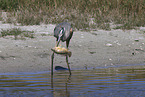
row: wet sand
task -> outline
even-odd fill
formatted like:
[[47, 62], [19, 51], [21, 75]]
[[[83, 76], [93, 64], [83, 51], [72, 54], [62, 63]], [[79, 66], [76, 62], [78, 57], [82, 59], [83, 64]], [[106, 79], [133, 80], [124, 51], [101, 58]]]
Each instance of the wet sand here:
[[[141, 27], [137, 30], [129, 30], [125, 31], [121, 30], [114, 30], [108, 31], [102, 30], [86, 32], [84, 31], [75, 31], [73, 36], [70, 42], [70, 47], [68, 48], [72, 51], [72, 55], [69, 59], [70, 66], [72, 70], [79, 69], [94, 69], [99, 67], [120, 66], [130, 65], [131, 66], [138, 66], [134, 64], [144, 64], [144, 65], [141, 65], [143, 69], [145, 66], [145, 35], [144, 30], [145, 32], [145, 27]], [[3, 29], [8, 29], [16, 27], [21, 29], [24, 30], [34, 31], [35, 33], [35, 38], [31, 39], [30, 38], [26, 38], [26, 40], [14, 40], [14, 38], [9, 36], [3, 38], [2, 36], [0, 39], [0, 73], [11, 72], [31, 72], [50, 71], [50, 57], [52, 53], [51, 48], [55, 47], [55, 39], [53, 36], [53, 30], [55, 26], [56, 25], [43, 25], [35, 26], [37, 25], [31, 26], [15, 26], [11, 24], [4, 24], [0, 23], [0, 30]], [[55, 55], [54, 64], [54, 66], [60, 66], [67, 67], [66, 63], [65, 62], [65, 57], [59, 55]], [[65, 47], [65, 43], [61, 43], [63, 47], [64, 45]]]

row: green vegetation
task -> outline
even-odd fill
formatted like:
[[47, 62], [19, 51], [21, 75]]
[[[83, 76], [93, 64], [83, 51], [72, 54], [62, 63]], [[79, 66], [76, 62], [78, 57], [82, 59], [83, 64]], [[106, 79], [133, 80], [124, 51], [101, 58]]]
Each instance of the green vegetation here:
[[[33, 35], [34, 31], [23, 31], [19, 28], [11, 28], [13, 29], [8, 29], [6, 30], [2, 29], [1, 33], [1, 37], [10, 36], [14, 36], [15, 40], [20, 39], [26, 39], [23, 37], [34, 38], [34, 33]], [[20, 38], [17, 37], [21, 36], [20, 37]]]
[[[0, 0], [0, 9], [4, 12], [8, 12], [7, 15], [7, 20], [4, 22], [15, 23], [21, 23], [21, 25], [38, 25], [42, 23], [57, 23], [65, 21], [67, 21], [71, 22], [73, 26], [77, 29], [90, 30], [99, 28], [102, 29], [110, 30], [110, 23], [118, 24], [122, 24], [122, 26], [116, 28], [127, 29], [131, 29], [135, 27], [145, 26], [145, 22], [144, 24], [145, 18], [144, 12], [145, 8], [145, 1], [143, 0]], [[4, 18], [0, 18], [2, 21], [3, 19]], [[0, 15], [2, 15], [1, 11]]]

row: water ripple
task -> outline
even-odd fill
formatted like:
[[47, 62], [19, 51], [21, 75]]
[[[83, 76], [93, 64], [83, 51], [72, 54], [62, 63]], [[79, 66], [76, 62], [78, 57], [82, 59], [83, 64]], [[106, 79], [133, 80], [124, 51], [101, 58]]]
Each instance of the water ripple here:
[[6, 73], [0, 74], [0, 94], [4, 97], [15, 97], [19, 96], [19, 97], [23, 96], [30, 97], [56, 97], [82, 97], [95, 96], [93, 97], [100, 96], [105, 96], [110, 97], [114, 96], [121, 97], [119, 96], [128, 97], [132, 97], [141, 96], [145, 95], [145, 87], [144, 89], [145, 83], [145, 69], [143, 68], [133, 69], [129, 69], [121, 68], [123, 69], [117, 68], [102, 68], [104, 69], [88, 70], [73, 70], [72, 72], [72, 76], [69, 75], [68, 71], [56, 72], [54, 73], [53, 80], [51, 79], [50, 72], [27, 73]]

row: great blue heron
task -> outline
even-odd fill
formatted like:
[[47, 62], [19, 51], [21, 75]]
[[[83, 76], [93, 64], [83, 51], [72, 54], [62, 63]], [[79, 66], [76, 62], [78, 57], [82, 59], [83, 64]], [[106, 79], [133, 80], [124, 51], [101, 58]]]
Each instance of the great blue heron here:
[[[66, 46], [68, 50], [70, 40], [72, 37], [73, 33], [73, 29], [70, 23], [67, 22], [63, 22], [59, 24], [54, 28], [54, 37], [56, 37], [56, 46], [58, 46], [59, 45], [60, 41], [65, 42], [66, 40]], [[51, 75], [53, 75], [53, 66], [54, 52], [53, 53], [51, 57], [52, 61], [51, 59]], [[68, 61], [68, 55], [66, 55], [66, 62], [68, 66], [68, 69], [71, 76], [71, 73]]]

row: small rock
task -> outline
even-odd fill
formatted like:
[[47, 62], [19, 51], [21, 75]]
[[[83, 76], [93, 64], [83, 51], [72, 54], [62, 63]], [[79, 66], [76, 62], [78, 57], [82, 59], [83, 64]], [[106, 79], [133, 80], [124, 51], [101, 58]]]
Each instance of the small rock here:
[[133, 55], [135, 55], [134, 51], [132, 54]]
[[112, 66], [115, 64], [111, 63]]
[[84, 38], [84, 36], [81, 36], [81, 38]]
[[136, 39], [133, 41], [138, 42], [139, 42], [139, 39]]
[[114, 46], [112, 44], [108, 43], [107, 42], [106, 46], [110, 47]]
[[121, 46], [120, 42], [119, 44], [118, 42], [117, 45]]
[[88, 52], [91, 54], [97, 53], [95, 52]]

